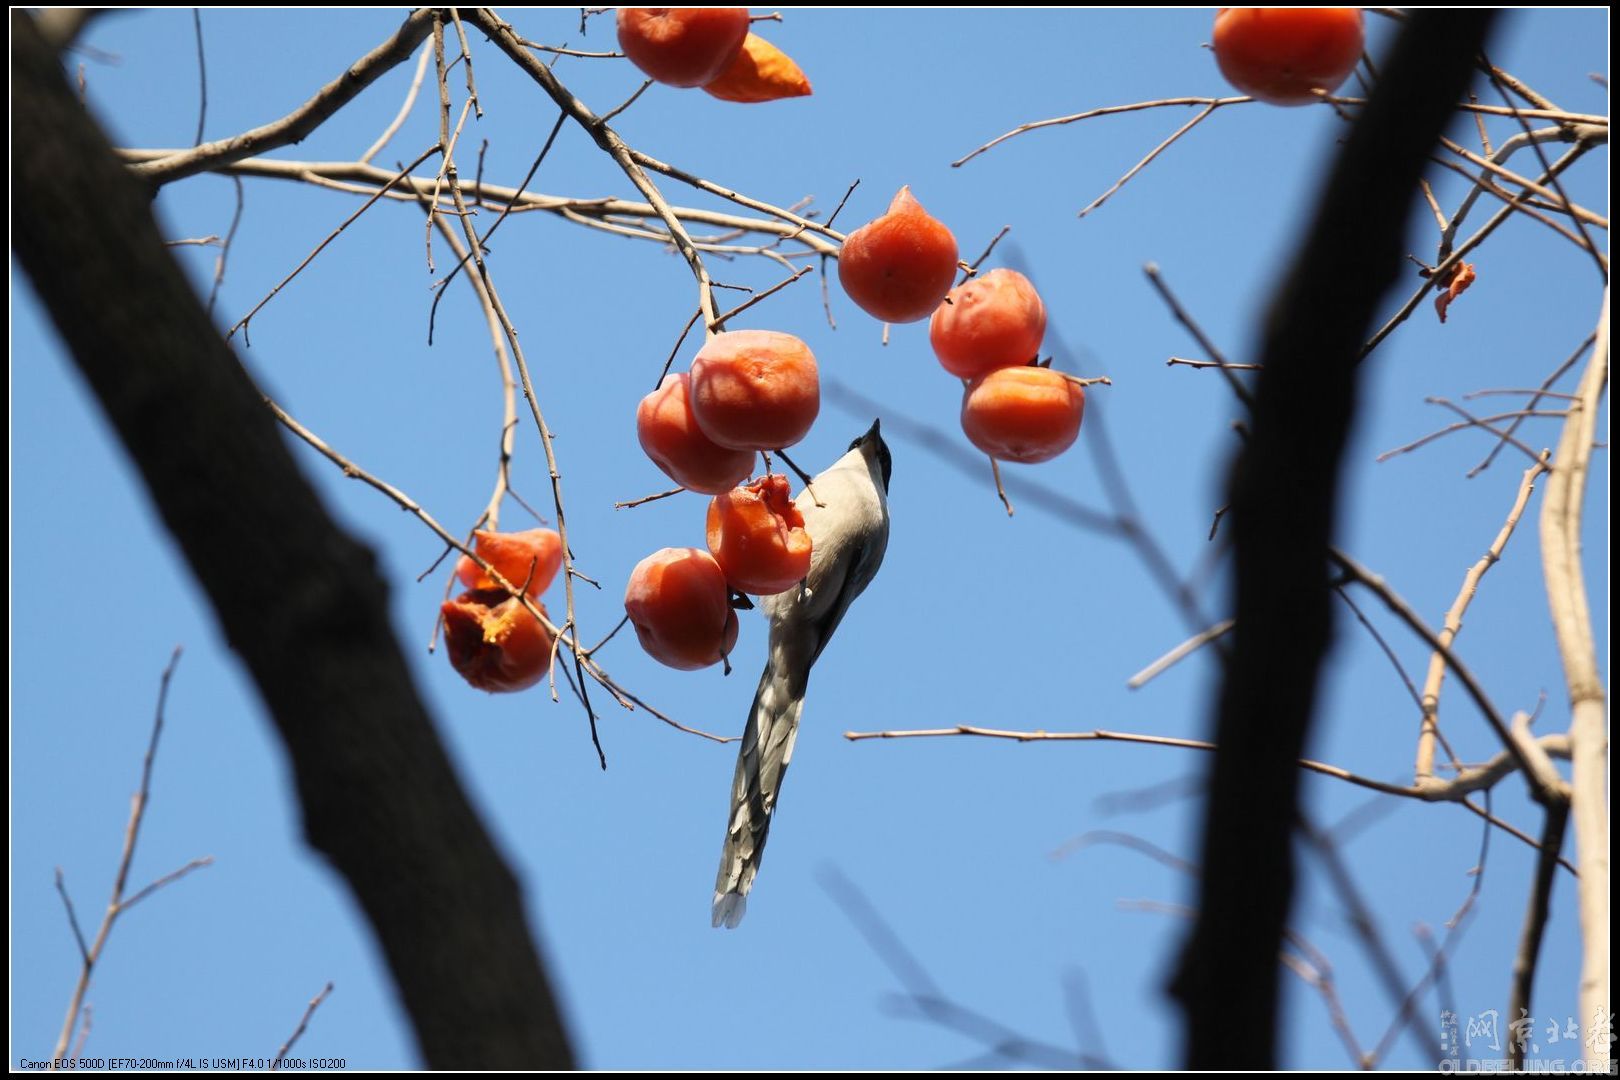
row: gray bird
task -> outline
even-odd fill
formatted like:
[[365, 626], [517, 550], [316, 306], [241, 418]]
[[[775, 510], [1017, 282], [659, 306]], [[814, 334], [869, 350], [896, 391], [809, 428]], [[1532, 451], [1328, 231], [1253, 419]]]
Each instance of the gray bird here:
[[770, 622], [768, 656], [744, 733], [734, 777], [728, 826], [719, 866], [712, 908], [712, 926], [735, 928], [746, 913], [746, 898], [758, 871], [772, 815], [795, 742], [810, 670], [851, 605], [874, 578], [884, 556], [889, 532], [887, 494], [892, 464], [876, 420], [868, 432], [851, 443], [848, 453], [812, 480], [795, 501], [812, 541], [811, 567], [803, 584], [761, 600], [760, 606]]

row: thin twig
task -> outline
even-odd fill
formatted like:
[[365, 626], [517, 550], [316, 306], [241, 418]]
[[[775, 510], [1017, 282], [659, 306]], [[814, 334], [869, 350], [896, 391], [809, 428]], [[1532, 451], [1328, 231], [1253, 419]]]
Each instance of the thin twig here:
[[[1444, 617], [1438, 639], [1449, 648], [1462, 628], [1462, 619], [1484, 576], [1500, 559], [1527, 505], [1538, 477], [1548, 470], [1549, 453], [1544, 451], [1540, 459], [1523, 473], [1515, 498], [1504, 523], [1482, 557], [1467, 572], [1457, 595]], [[1444, 657], [1436, 651], [1431, 657], [1420, 701], [1420, 728], [1414, 773], [1416, 783], [1420, 785], [1433, 780], [1435, 739], [1438, 731], [1439, 698], [1446, 668]]]
[[1552, 889], [1556, 874], [1556, 854], [1562, 847], [1570, 813], [1568, 800], [1558, 800], [1544, 808], [1544, 822], [1540, 841], [1541, 849], [1513, 964], [1510, 997], [1506, 1021], [1509, 1068], [1515, 1072], [1523, 1069], [1529, 1034], [1520, 1035], [1519, 1021], [1529, 1018], [1535, 976], [1549, 914]]
[[357, 160], [363, 164], [368, 163], [385, 148], [404, 123], [413, 108], [425, 75], [427, 62], [432, 52], [431, 45], [425, 43], [419, 51], [418, 60], [413, 77], [402, 105], [394, 118], [368, 149]]
[[[1357, 359], [1363, 360], [1411, 315], [1423, 298], [1442, 280], [1447, 280], [1453, 269], [1514, 213], [1518, 204], [1528, 199], [1530, 192], [1523, 191], [1499, 211], [1467, 240], [1444, 257], [1424, 279], [1423, 283], [1405, 303], [1365, 342]], [[1582, 141], [1577, 143], [1552, 165], [1538, 182], [1543, 182], [1572, 165], [1596, 143]]]
[[[57, 874], [58, 887], [67, 906], [70, 923], [80, 950], [81, 968], [58, 1039], [51, 1057], [51, 1068], [66, 1059], [69, 1042], [76, 1026], [92, 975], [116, 921], [126, 908], [165, 884], [184, 875], [194, 864], [162, 878], [126, 902], [124, 895], [140, 832], [150, 800], [152, 772], [164, 720], [164, 713], [170, 684], [182, 650], [176, 647], [162, 673], [152, 728], [142, 766], [140, 785], [131, 802], [130, 816], [125, 828], [123, 845], [110, 898], [93, 943], [86, 946], [59, 870]], [[210, 861], [205, 859], [195, 863], [205, 865]]]
[[199, 8], [192, 8], [199, 75], [199, 111], [194, 146], [201, 146], [204, 132], [207, 108], [207, 79], [203, 33]]
[[687, 489], [680, 486], [661, 492], [626, 501], [613, 503], [616, 510], [636, 507], [654, 501], [659, 500], [683, 493]]
[[277, 1071], [291, 1049], [305, 1032], [311, 1019], [318, 1008], [334, 989], [334, 982], [328, 981], [323, 988], [308, 1004], [295, 1029], [281, 1047], [269, 1067], [269, 1071]]
[[392, 37], [348, 67], [301, 106], [281, 119], [235, 136], [206, 143], [159, 160], [135, 165], [133, 170], [157, 186], [223, 166], [278, 147], [300, 142], [374, 81], [408, 57], [431, 30], [431, 9], [421, 8], [409, 15]]
[[1099, 116], [1112, 115], [1149, 109], [1176, 106], [1202, 106], [1208, 109], [1253, 101], [1248, 97], [1217, 98], [1199, 97], [1179, 97], [1094, 109], [1085, 112], [1023, 124], [993, 139], [951, 163], [953, 168], [958, 168], [979, 155], [1010, 139], [1027, 132], [1048, 127], [1065, 125]]
[[1565, 413], [1527, 410], [1516, 410], [1484, 417], [1476, 417], [1445, 399], [1432, 397], [1425, 399], [1427, 403], [1444, 406], [1462, 415], [1465, 419], [1429, 433], [1415, 440], [1379, 454], [1374, 460], [1380, 463], [1418, 449], [1451, 433], [1471, 428], [1478, 428], [1497, 436], [1502, 442], [1514, 446], [1533, 461], [1539, 461], [1541, 454], [1508, 433], [1491, 425], [1498, 421], [1511, 418], [1525, 419], [1530, 417], [1561, 418]]
[[1165, 150], [1191, 131], [1196, 126], [1213, 114], [1219, 104], [1211, 104], [1184, 124], [1168, 137], [1156, 146], [1121, 177], [1107, 190], [1078, 212], [1078, 217], [1083, 218], [1101, 206], [1114, 194]]
[[1157, 659], [1127, 680], [1128, 689], [1138, 689], [1203, 646], [1219, 639], [1233, 628], [1235, 620], [1226, 619], [1187, 639]]
[[226, 336], [227, 340], [239, 330], [245, 330], [255, 315], [305, 268], [334, 240], [373, 205], [396, 183], [408, 176], [411, 170], [439, 150], [437, 145], [425, 151], [410, 165], [399, 171], [389, 183], [381, 188], [322, 241], [245, 316], [235, 324]]
[[1232, 373], [1233, 369], [1212, 341], [1181, 304], [1162, 277], [1158, 265], [1150, 262], [1144, 266], [1144, 271], [1150, 282], [1170, 309], [1172, 314], [1189, 332], [1214, 362], [1241, 403], [1247, 408], [1253, 409], [1253, 398], [1250, 391], [1237, 376]]
[[999, 468], [999, 462], [991, 455], [988, 459], [990, 464], [996, 492], [1009, 517], [1014, 516], [1014, 508], [1006, 493]]
[[977, 274], [979, 269], [988, 258], [998, 244], [1010, 231], [1012, 225], [1004, 225], [990, 241], [982, 253], [965, 268], [961, 277], [958, 282], [958, 287]]
[[1511, 734], [1506, 723], [1471, 671], [1406, 602], [1381, 578], [1338, 549], [1332, 549], [1329, 554], [1331, 561], [1356, 581], [1372, 591], [1435, 652], [1441, 655], [1462, 684], [1504, 746], [1514, 758], [1516, 766], [1523, 772], [1533, 794], [1543, 796], [1536, 777]]
[[[1565, 396], [1550, 394], [1547, 388], [1554, 384], [1577, 363], [1586, 350], [1592, 346], [1596, 339], [1595, 334], [1589, 334], [1577, 349], [1568, 357], [1547, 377], [1525, 406], [1526, 411], [1534, 410], [1543, 396]], [[1497, 442], [1483, 460], [1467, 473], [1467, 478], [1472, 478], [1489, 467], [1506, 442], [1502, 440]], [[1520, 416], [1514, 418], [1507, 428], [1507, 433], [1513, 433], [1526, 417]]]

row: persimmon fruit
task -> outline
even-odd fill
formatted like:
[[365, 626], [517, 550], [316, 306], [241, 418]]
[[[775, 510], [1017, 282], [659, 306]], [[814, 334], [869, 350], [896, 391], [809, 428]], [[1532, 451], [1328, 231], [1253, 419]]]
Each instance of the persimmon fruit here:
[[1078, 436], [1086, 398], [1082, 386], [1058, 372], [1035, 366], [999, 368], [972, 381], [964, 394], [960, 421], [966, 435], [977, 448], [998, 460], [1034, 464], [1052, 459], [1072, 445]]
[[665, 377], [660, 386], [641, 400], [637, 410], [637, 434], [642, 447], [652, 461], [677, 484], [688, 490], [710, 495], [719, 495], [730, 490], [749, 476], [753, 469], [754, 451], [723, 448], [705, 436], [698, 426], [691, 407], [690, 376], [686, 373], [671, 373]]
[[763, 596], [785, 592], [806, 577], [811, 566], [812, 544], [801, 513], [792, 500], [789, 483], [785, 475], [771, 474], [712, 499], [707, 513], [706, 536], [708, 547], [732, 588], [740, 592]]
[[1212, 45], [1221, 74], [1237, 89], [1256, 99], [1276, 105], [1295, 106], [1319, 101], [1316, 91], [1333, 92], [1345, 81], [1359, 61], [1365, 44], [1362, 11], [1355, 8], [1220, 8], [1215, 18]]
[[[540, 595], [552, 583], [562, 563], [562, 542], [558, 531], [547, 528], [539, 528], [520, 532], [506, 533], [480, 530], [474, 532], [474, 550], [511, 584], [523, 589], [531, 597]], [[465, 588], [475, 591], [501, 590], [494, 579], [467, 556], [462, 556], [457, 563], [455, 572]]]
[[625, 608], [644, 651], [663, 664], [681, 670], [697, 670], [720, 662], [734, 647], [738, 633], [738, 619], [730, 604], [725, 574], [710, 552], [694, 548], [665, 548], [643, 559], [632, 571], [625, 594]]
[[472, 686], [492, 693], [521, 691], [539, 683], [549, 670], [554, 639], [541, 622], [525, 608], [519, 599], [503, 589], [487, 590], [474, 589], [441, 606], [447, 650], [452, 667]]
[[841, 249], [838, 263], [840, 283], [852, 301], [873, 317], [892, 323], [911, 323], [929, 317], [948, 294], [958, 266], [958, 245], [949, 228], [926, 212], [907, 187], [900, 188], [885, 214], [848, 234]]
[[690, 376], [690, 401], [694, 418], [702, 434], [720, 447], [737, 450], [772, 450], [794, 445], [807, 434], [819, 412], [819, 375], [815, 357], [805, 342], [790, 334], [760, 329], [725, 332], [708, 341], [693, 360]]
[[811, 84], [800, 68], [787, 54], [765, 39], [750, 32], [738, 54], [716, 79], [704, 85], [705, 92], [722, 100], [741, 103], [758, 103], [811, 95]]
[[623, 52], [646, 76], [666, 85], [685, 88], [704, 86], [722, 74], [742, 50], [750, 23], [747, 8], [619, 8], [617, 15], [618, 41]]
[[1024, 365], [1036, 358], [1046, 329], [1046, 312], [1042, 300], [1026, 276], [1012, 269], [997, 268], [956, 287], [935, 311], [930, 322], [930, 342], [941, 365], [952, 374], [969, 380], [997, 368]]

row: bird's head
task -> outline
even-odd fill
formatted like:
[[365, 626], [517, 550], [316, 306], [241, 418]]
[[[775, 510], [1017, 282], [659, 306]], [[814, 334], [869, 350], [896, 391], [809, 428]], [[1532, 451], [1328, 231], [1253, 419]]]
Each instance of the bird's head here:
[[848, 449], [853, 450], [859, 449], [869, 461], [877, 461], [880, 466], [884, 494], [888, 493], [892, 468], [892, 456], [880, 433], [880, 419], [875, 419], [870, 429], [851, 443]]

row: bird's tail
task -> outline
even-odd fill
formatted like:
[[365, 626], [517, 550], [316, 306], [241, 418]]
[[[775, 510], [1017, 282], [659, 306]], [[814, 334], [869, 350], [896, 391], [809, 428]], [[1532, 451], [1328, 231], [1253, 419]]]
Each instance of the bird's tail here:
[[773, 647], [759, 684], [743, 737], [734, 777], [728, 826], [719, 866], [712, 909], [712, 926], [735, 928], [746, 913], [746, 898], [758, 870], [778, 793], [792, 754], [802, 710], [805, 677]]

